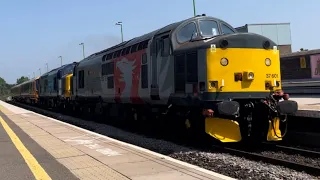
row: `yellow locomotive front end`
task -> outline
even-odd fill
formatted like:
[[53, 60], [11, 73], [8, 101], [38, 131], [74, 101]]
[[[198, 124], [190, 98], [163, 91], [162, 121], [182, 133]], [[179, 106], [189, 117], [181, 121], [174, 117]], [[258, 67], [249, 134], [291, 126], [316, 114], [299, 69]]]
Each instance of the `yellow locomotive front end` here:
[[233, 93], [247, 93], [253, 95], [257, 93], [270, 93], [271, 86], [275, 89], [281, 89], [281, 84], [280, 82], [281, 78], [280, 71], [279, 50], [275, 49], [276, 50], [252, 49], [251, 48], [245, 49], [240, 48], [228, 49], [219, 49], [214, 50], [210, 49], [207, 50], [207, 68], [208, 88], [208, 92]]
[[208, 104], [206, 111], [212, 113], [206, 113], [205, 124], [205, 129], [206, 133], [222, 142], [238, 142], [244, 139], [262, 137], [262, 139], [269, 141], [277, 141], [282, 140], [282, 134], [280, 128], [280, 122], [285, 122], [286, 115], [297, 111], [297, 103], [289, 100], [281, 89], [280, 59], [277, 47], [272, 41], [260, 35], [248, 33], [237, 33], [230, 35], [224, 36], [211, 42], [210, 48], [206, 49], [206, 57], [207, 73], [206, 71], [207, 82], [205, 82], [205, 91], [203, 94], [203, 100], [207, 102], [214, 102], [212, 108]]

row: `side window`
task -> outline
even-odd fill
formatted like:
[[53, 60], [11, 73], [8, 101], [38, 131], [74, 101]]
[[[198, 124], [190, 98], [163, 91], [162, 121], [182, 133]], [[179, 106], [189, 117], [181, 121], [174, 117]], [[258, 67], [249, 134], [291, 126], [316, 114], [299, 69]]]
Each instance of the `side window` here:
[[115, 53], [117, 53], [116, 56], [116, 57], [120, 57], [121, 53], [121, 50], [119, 50]]
[[187, 82], [193, 82], [191, 83], [198, 82], [198, 63], [197, 58], [198, 60], [197, 53], [198, 52], [194, 52], [186, 54], [186, 66], [187, 66], [186, 70], [187, 78]]
[[110, 75], [107, 78], [107, 88], [110, 89], [114, 88], [114, 62], [110, 62], [104, 65], [106, 65], [106, 75]]
[[121, 52], [121, 56], [124, 56], [126, 51], [126, 49], [122, 49]]
[[114, 76], [109, 76], [107, 79], [107, 83], [108, 89], [110, 89], [114, 88]]
[[143, 89], [148, 88], [148, 68], [147, 59], [147, 55], [145, 52], [142, 56], [141, 71], [141, 88]]
[[106, 58], [105, 60], [113, 59], [112, 58], [112, 53], [109, 53]]
[[138, 50], [136, 51], [139, 51], [143, 49], [143, 42], [140, 42], [138, 45]]
[[36, 80], [36, 91], [40, 92], [39, 91], [39, 87], [42, 87], [38, 84], [40, 83], [39, 80]]
[[225, 24], [221, 24], [222, 33], [225, 34], [230, 34], [235, 33], [233, 30], [226, 25]]
[[160, 38], [156, 39], [156, 54], [157, 56], [160, 51], [161, 53], [162, 43], [163, 43], [162, 39], [158, 39]]
[[143, 45], [143, 49], [149, 48], [148, 47], [149, 40], [145, 40], [147, 41], [144, 41]]
[[82, 70], [78, 72], [78, 76], [79, 74], [78, 79], [78, 87], [80, 88], [84, 88], [84, 70]]
[[57, 90], [57, 78], [55, 76], [54, 81], [53, 89], [56, 90]]
[[166, 57], [170, 55], [170, 40], [168, 36], [162, 40], [162, 48], [161, 55], [162, 57]]
[[105, 68], [105, 64], [102, 64], [101, 69], [101, 74], [103, 77], [106, 73]]
[[175, 77], [174, 83], [175, 81], [175, 92], [185, 92], [185, 81], [186, 75], [185, 73], [186, 69], [185, 56], [184, 54], [180, 54], [175, 56], [175, 67], [174, 73], [175, 71], [174, 79]]
[[[49, 80], [45, 79], [44, 92], [47, 92], [48, 85], [48, 81]], [[47, 77], [46, 76], [46, 78], [47, 78]]]
[[195, 23], [190, 23], [185, 26], [178, 32], [177, 37], [178, 42], [181, 43], [189, 41], [192, 37], [193, 34], [197, 32], [196, 25]]
[[137, 48], [138, 44], [134, 44], [136, 45], [133, 45], [131, 49], [131, 53], [133, 53], [137, 51]]
[[114, 62], [110, 62], [105, 64], [106, 68], [105, 66], [106, 69], [105, 70], [105, 75], [111, 75], [112, 74], [113, 76], [114, 72]]
[[125, 51], [127, 51], [125, 53], [126, 55], [130, 53], [131, 46], [127, 47]]

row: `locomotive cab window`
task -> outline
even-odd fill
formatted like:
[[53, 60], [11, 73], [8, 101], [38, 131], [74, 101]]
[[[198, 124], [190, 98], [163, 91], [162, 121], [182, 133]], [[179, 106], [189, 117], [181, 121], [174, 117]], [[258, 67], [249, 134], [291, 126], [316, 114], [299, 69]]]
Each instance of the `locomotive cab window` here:
[[203, 36], [209, 36], [209, 37], [218, 35], [220, 34], [219, 32], [218, 23], [216, 21], [210, 20], [201, 20], [200, 22], [199, 20], [200, 30], [200, 34]]
[[197, 31], [196, 24], [192, 22], [193, 23], [190, 23], [186, 25], [179, 31], [177, 35], [177, 39], [179, 43], [183, 43], [189, 41], [193, 38], [195, 38], [195, 35], [193, 35], [197, 33]]
[[224, 24], [221, 24], [222, 33], [225, 34], [231, 34], [235, 33], [230, 27]]

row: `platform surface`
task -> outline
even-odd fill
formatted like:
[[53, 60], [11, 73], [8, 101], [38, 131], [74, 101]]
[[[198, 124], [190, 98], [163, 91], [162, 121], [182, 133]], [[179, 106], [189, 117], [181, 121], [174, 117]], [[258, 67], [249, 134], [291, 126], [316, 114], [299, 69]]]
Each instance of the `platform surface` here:
[[[115, 180], [122, 179], [145, 180], [154, 179], [175, 180], [179, 179], [186, 180], [194, 180], [233, 179], [226, 176], [195, 166], [174, 159], [139, 147], [88, 131], [30, 111], [0, 101], [0, 121], [2, 126], [0, 126], [0, 162], [3, 168], [0, 168], [0, 173], [4, 179], [38, 179], [34, 177], [45, 177], [42, 179], [61, 179], [65, 180], [74, 179], [106, 179]], [[16, 143], [20, 138], [20, 144]]]
[[[11, 139], [7, 132], [8, 129], [5, 129], [4, 126], [0, 125], [0, 167], [1, 165], [0, 171], [1, 179], [9, 180], [14, 179], [23, 179], [30, 180], [34, 179], [34, 175], [23, 157], [18, 149], [21, 148], [16, 141]], [[29, 137], [19, 128], [15, 124], [11, 122], [7, 118], [0, 116], [1, 124], [5, 123], [14, 131], [16, 135], [20, 137], [19, 139], [24, 142], [25, 146], [31, 151], [33, 152], [33, 156], [37, 159], [38, 163], [45, 169], [47, 174], [54, 179], [64, 179], [62, 178], [71, 179], [77, 179], [69, 170], [59, 163], [47, 152], [34, 141]], [[41, 173], [38, 172], [38, 175], [41, 175]]]
[[296, 114], [296, 116], [308, 117], [319, 118], [320, 118], [320, 98], [316, 97], [311, 98], [307, 98], [303, 97], [304, 98], [290, 98], [290, 100], [292, 100], [297, 101], [299, 106], [299, 110]]

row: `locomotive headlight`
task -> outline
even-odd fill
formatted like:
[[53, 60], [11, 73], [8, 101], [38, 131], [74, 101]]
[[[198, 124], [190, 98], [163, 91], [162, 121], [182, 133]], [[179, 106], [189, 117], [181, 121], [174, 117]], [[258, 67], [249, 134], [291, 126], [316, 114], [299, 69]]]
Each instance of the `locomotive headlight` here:
[[220, 60], [220, 64], [223, 66], [229, 65], [228, 64], [228, 59], [227, 58], [223, 58]]
[[266, 66], [270, 66], [271, 64], [271, 60], [268, 58], [265, 59], [265, 64]]
[[212, 81], [208, 82], [210, 83], [210, 88], [215, 88], [216, 86], [216, 81]]
[[254, 73], [253, 72], [249, 72], [247, 76], [248, 79], [250, 80], [254, 79]]

